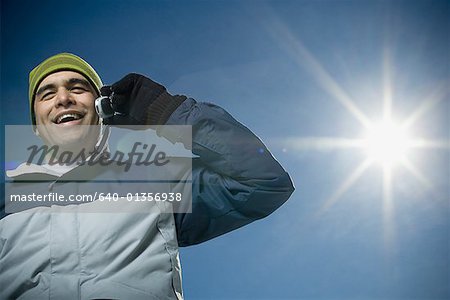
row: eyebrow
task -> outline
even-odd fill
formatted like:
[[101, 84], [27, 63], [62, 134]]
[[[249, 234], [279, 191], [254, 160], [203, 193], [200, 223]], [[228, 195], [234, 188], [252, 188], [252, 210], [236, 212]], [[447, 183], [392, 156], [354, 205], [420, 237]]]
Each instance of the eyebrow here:
[[[67, 80], [66, 79], [65, 83], [70, 85], [81, 84], [89, 88], [91, 88], [91, 85], [87, 80], [78, 78], [71, 78]], [[36, 95], [37, 96], [41, 95], [45, 90], [57, 88], [55, 84], [48, 84], [43, 86], [37, 90]]]
[[37, 90], [37, 91], [35, 95], [36, 97], [41, 95], [44, 91], [48, 89], [52, 89], [56, 87], [55, 86], [54, 84], [48, 84], [46, 85], [45, 85]]

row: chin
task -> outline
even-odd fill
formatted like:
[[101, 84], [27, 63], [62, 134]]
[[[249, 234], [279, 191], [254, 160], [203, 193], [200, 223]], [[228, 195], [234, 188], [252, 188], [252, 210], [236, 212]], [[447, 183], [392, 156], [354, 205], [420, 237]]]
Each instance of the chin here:
[[84, 150], [86, 153], [92, 151], [99, 138], [100, 134], [100, 126], [96, 125], [85, 125], [81, 126], [75, 126], [53, 127], [47, 131], [46, 137], [42, 137], [45, 143], [50, 146], [59, 146], [61, 150], [78, 152]]

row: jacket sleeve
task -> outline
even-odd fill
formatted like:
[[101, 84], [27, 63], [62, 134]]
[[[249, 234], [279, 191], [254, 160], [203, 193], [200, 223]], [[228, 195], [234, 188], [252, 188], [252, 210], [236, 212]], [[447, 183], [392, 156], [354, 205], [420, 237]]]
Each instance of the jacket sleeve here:
[[[294, 190], [293, 184], [289, 176], [256, 135], [221, 108], [209, 103], [198, 103], [190, 97], [178, 107], [167, 121], [166, 125], [192, 125], [192, 153], [197, 156], [192, 162], [192, 213], [174, 213], [179, 246], [186, 246], [200, 243], [233, 230], [270, 214], [285, 202]], [[182, 141], [186, 145], [191, 141]]]

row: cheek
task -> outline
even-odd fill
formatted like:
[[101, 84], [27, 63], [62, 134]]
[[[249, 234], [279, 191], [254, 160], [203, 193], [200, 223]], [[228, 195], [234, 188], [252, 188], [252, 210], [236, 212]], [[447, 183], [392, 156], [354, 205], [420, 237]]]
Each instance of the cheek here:
[[99, 118], [95, 110], [94, 101], [95, 103], [95, 98], [91, 97], [89, 97], [84, 99], [83, 98], [83, 103], [84, 107], [88, 110], [89, 122], [91, 124], [97, 124], [99, 120]]
[[90, 115], [89, 120], [89, 124], [94, 125], [100, 124], [99, 123], [99, 117], [95, 111], [96, 110], [91, 110], [89, 114]]
[[94, 95], [92, 94], [86, 94], [77, 100], [81, 102], [84, 107], [89, 108], [89, 109], [94, 108], [95, 99], [96, 99]]
[[34, 110], [36, 121], [40, 120], [44, 118], [48, 115], [50, 110], [49, 105], [48, 105], [45, 103], [38, 103], [40, 104], [35, 103], [34, 106]]

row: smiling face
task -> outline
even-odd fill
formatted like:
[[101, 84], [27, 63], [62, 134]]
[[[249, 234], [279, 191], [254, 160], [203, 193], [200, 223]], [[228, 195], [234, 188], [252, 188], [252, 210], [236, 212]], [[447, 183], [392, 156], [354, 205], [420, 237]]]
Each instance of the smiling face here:
[[58, 145], [67, 150], [78, 151], [80, 145], [88, 149], [85, 150], [92, 150], [99, 135], [99, 126], [87, 126], [89, 125], [99, 125], [99, 118], [95, 111], [94, 105], [94, 101], [97, 94], [95, 90], [86, 78], [82, 75], [76, 72], [70, 71], [61, 71], [49, 75], [41, 82], [37, 88], [34, 100], [34, 109], [37, 128], [39, 135], [47, 145]]

